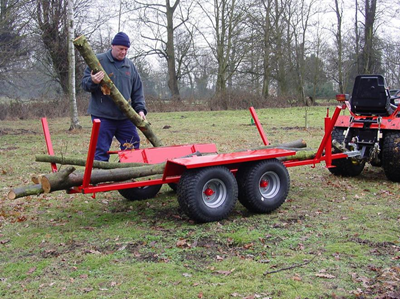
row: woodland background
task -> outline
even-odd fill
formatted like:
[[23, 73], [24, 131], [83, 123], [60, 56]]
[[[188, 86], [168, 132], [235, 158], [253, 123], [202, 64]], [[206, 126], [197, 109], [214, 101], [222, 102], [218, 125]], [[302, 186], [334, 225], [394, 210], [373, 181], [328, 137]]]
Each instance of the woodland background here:
[[362, 73], [379, 73], [384, 75], [390, 88], [400, 87], [400, 39], [396, 33], [400, 32], [400, 23], [396, 17], [400, 9], [400, 1], [374, 0], [333, 1], [315, 0], [205, 0], [198, 1], [162, 0], [154, 1], [112, 0], [108, 1], [70, 0], [0, 0], [0, 103], [1, 107], [0, 118], [26, 118], [35, 111], [35, 115], [58, 116], [70, 113], [68, 96], [77, 96], [78, 113], [85, 111], [88, 95], [81, 90], [80, 83], [85, 64], [79, 54], [68, 50], [72, 39], [83, 34], [87, 37], [94, 51], [99, 53], [107, 50], [114, 35], [121, 30], [131, 36], [132, 44], [127, 56], [135, 62], [144, 83], [146, 99], [152, 111], [171, 111], [183, 109], [242, 109], [252, 105], [258, 107], [273, 107], [317, 104], [315, 100], [333, 98], [336, 93], [350, 92], [355, 75]]

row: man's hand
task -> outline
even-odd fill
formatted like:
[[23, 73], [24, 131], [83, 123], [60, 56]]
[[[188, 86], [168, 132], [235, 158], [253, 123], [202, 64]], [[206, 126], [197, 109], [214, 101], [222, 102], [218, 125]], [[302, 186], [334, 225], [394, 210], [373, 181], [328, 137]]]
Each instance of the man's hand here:
[[91, 73], [91, 78], [93, 82], [93, 83], [98, 84], [103, 80], [104, 76], [104, 72], [102, 71], [100, 71], [95, 74], [94, 75], [92, 70]]
[[139, 116], [143, 119], [141, 120], [146, 120], [146, 117], [144, 112], [143, 111], [139, 111], [138, 115], [139, 113]]

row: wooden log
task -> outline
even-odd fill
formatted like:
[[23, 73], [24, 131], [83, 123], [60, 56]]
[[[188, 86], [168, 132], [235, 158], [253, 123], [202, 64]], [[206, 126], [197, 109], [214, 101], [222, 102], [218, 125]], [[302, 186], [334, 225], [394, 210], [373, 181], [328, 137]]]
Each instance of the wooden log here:
[[146, 137], [154, 147], [162, 146], [162, 142], [157, 137], [154, 133], [151, 128], [150, 123], [140, 117], [122, 95], [104, 70], [95, 54], [89, 44], [85, 36], [82, 35], [74, 40], [73, 42], [75, 46], [80, 53], [91, 70], [95, 73], [102, 71], [104, 72], [104, 78], [100, 84], [103, 94], [109, 95], [110, 97], [115, 103], [119, 108]]
[[31, 181], [35, 184], [40, 184], [40, 176], [42, 175], [32, 175], [31, 177]]
[[304, 148], [308, 145], [306, 143], [303, 139], [299, 139], [289, 142], [275, 145], [271, 145], [264, 147], [267, 148]]
[[[104, 170], [94, 170], [91, 175], [90, 184], [96, 184], [106, 182], [116, 182], [125, 181], [136, 178], [157, 174], [162, 174], [165, 168], [166, 162], [157, 164], [147, 166]], [[47, 193], [62, 190], [66, 190], [73, 187], [82, 185], [84, 173], [74, 172], [66, 176], [53, 173], [41, 176], [41, 182], [44, 192]]]
[[[38, 155], [34, 158], [36, 162], [42, 162], [57, 163], [62, 165], [66, 165], [85, 166], [86, 164], [86, 160], [77, 158], [64, 157], [47, 155]], [[94, 162], [93, 160], [93, 168], [104, 169], [111, 169], [120, 168], [135, 167], [149, 165], [145, 163], [115, 163], [95, 160]]]
[[281, 161], [296, 160], [300, 161], [301, 160], [303, 160], [314, 159], [316, 155], [316, 151], [308, 150], [301, 150], [303, 151], [299, 151], [294, 155], [283, 157], [281, 157], [277, 158]]
[[11, 190], [9, 192], [7, 196], [8, 199], [13, 200], [17, 198], [33, 195], [38, 195], [44, 193], [44, 191], [41, 185], [39, 184], [34, 184], [36, 185], [32, 185], [23, 187], [18, 187]]
[[63, 169], [60, 171], [53, 173], [50, 175], [42, 175], [39, 177], [44, 193], [48, 193], [52, 190], [52, 186], [61, 186], [61, 189], [57, 190], [65, 189], [67, 188], [62, 188], [62, 187], [65, 183], [70, 174], [74, 172], [75, 171], [75, 167], [71, 166], [67, 166], [67, 167]]
[[[300, 148], [304, 148], [308, 145], [306, 143], [303, 139], [299, 139], [290, 142], [279, 144], [264, 146], [253, 148], [250, 150], [268, 149], [272, 148], [276, 148], [292, 150], [299, 150]], [[237, 150], [238, 152], [243, 151], [248, 151], [248, 149], [240, 149], [242, 150]]]

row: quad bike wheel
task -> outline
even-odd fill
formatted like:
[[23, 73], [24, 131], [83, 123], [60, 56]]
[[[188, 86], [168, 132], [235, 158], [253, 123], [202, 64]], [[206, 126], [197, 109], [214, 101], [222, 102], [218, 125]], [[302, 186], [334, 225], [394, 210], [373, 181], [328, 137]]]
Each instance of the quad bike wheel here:
[[162, 186], [163, 185], [152, 185], [148, 186], [140, 187], [118, 190], [118, 191], [123, 197], [130, 201], [138, 201], [147, 199], [154, 198], [160, 190]]
[[239, 169], [236, 177], [238, 182], [239, 192], [239, 201], [250, 211], [258, 213], [267, 213], [275, 210], [281, 206], [285, 201], [289, 191], [290, 185], [290, 178], [286, 167], [277, 159], [270, 159], [251, 164], [240, 169]]
[[[365, 165], [365, 161], [359, 161], [349, 158], [345, 158], [341, 159], [332, 159], [332, 165], [336, 167], [329, 168], [329, 171], [333, 174], [339, 176], [350, 177], [354, 177], [359, 175], [363, 170]], [[345, 128], [334, 128], [332, 132], [332, 140], [335, 140], [341, 144], [344, 140], [344, 134]], [[336, 152], [338, 151], [333, 151]]]
[[385, 173], [386, 177], [390, 180], [394, 182], [400, 182], [400, 132], [389, 132], [385, 134], [384, 139], [382, 154], [383, 158], [382, 159], [382, 167]]
[[238, 190], [237, 183], [235, 178], [228, 168], [220, 166], [199, 169], [187, 170], [183, 173], [179, 181], [177, 191], [179, 205], [183, 211], [192, 219], [198, 222], [205, 222], [218, 221], [226, 218], [233, 208], [237, 200]]

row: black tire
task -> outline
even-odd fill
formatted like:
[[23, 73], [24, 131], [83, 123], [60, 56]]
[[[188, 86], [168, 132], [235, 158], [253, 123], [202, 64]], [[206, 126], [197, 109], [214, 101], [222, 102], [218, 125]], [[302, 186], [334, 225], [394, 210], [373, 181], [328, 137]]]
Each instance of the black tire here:
[[[348, 158], [344, 158], [342, 159], [336, 159], [332, 160], [332, 165], [336, 167], [328, 168], [328, 170], [333, 174], [339, 176], [350, 177], [354, 177], [359, 175], [363, 170], [365, 165], [365, 161], [358, 161], [354, 159]], [[342, 143], [344, 139], [344, 134], [345, 128], [334, 128], [332, 132], [332, 140], [336, 140], [337, 142]], [[338, 151], [333, 151], [336, 152]]]
[[163, 185], [152, 185], [148, 186], [140, 187], [135, 188], [123, 189], [118, 190], [119, 193], [125, 198], [130, 201], [138, 201], [147, 199], [154, 198], [160, 190], [162, 186]]
[[177, 192], [177, 188], [178, 184], [176, 183], [168, 183], [169, 187], [175, 192]]
[[209, 167], [200, 169], [188, 170], [183, 173], [179, 181], [177, 192], [179, 204], [184, 213], [197, 222], [203, 223], [222, 220], [227, 217], [232, 210], [237, 200], [238, 192], [237, 182], [233, 175], [227, 167], [215, 166], [217, 167]]
[[281, 206], [286, 200], [290, 186], [290, 177], [286, 167], [277, 159], [270, 159], [268, 160], [264, 160], [242, 168], [238, 170], [237, 176], [239, 191], [239, 200], [249, 211], [257, 213], [267, 213], [275, 210]]
[[383, 147], [382, 152], [382, 167], [385, 173], [386, 177], [390, 180], [394, 182], [400, 182], [400, 132], [387, 132], [384, 137]]

